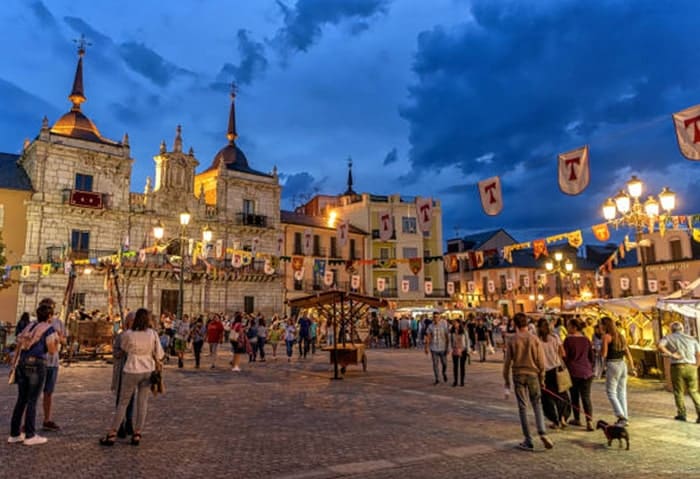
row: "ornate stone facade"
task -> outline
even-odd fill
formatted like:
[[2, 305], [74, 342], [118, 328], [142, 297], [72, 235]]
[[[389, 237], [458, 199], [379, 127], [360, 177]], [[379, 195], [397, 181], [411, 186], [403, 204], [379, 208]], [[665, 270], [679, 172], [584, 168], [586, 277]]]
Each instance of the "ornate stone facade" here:
[[[35, 189], [27, 205], [27, 233], [22, 263], [29, 264], [90, 260], [126, 250], [139, 250], [138, 257], [123, 261], [118, 281], [125, 308], [146, 307], [157, 313], [166, 310], [174, 312], [178, 295], [179, 262], [174, 263], [170, 255], [177, 256], [182, 251], [190, 251], [188, 244], [202, 242], [201, 233], [205, 226], [213, 232], [210, 251], [220, 252], [195, 265], [186, 257], [185, 264], [183, 309], [185, 314], [215, 311], [260, 311], [266, 314], [282, 311], [282, 279], [277, 273], [265, 274], [264, 261], [254, 258], [251, 264], [235, 268], [231, 264], [232, 250], [255, 250], [259, 253], [274, 253], [280, 229], [280, 187], [276, 172], [266, 174], [250, 168], [244, 154], [235, 144], [235, 110], [232, 96], [227, 145], [215, 157], [211, 167], [197, 175], [195, 171], [199, 163], [192, 149], [183, 152], [182, 128], [178, 127], [171, 151], [163, 142], [155, 158], [155, 183], [152, 188], [149, 179], [144, 193], [131, 193], [132, 159], [127, 135], [120, 143], [104, 138], [93, 123], [80, 111], [85, 100], [82, 83], [82, 57], [85, 52], [82, 48], [71, 95], [72, 109], [51, 127], [45, 119], [38, 137], [26, 146], [19, 162]], [[21, 279], [18, 311], [33, 311], [41, 298], [48, 296], [71, 307], [106, 310], [108, 302], [104, 273], [97, 264], [73, 265], [77, 276], [72, 294], [64, 299], [68, 277], [60, 268], [45, 276], [36, 270]], [[161, 224], [165, 232], [159, 252], [154, 254], [153, 227]], [[179, 222], [179, 212], [191, 213], [191, 222], [184, 229]]]

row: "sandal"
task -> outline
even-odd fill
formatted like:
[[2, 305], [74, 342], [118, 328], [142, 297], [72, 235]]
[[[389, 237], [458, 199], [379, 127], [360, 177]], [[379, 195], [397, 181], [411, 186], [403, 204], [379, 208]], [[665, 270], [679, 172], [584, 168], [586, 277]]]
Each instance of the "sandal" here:
[[132, 438], [130, 444], [134, 446], [138, 446], [140, 443], [141, 438], [141, 434], [139, 433], [134, 433], [132, 436]]
[[115, 443], [116, 437], [116, 433], [114, 432], [110, 432], [104, 437], [99, 439], [99, 444], [103, 446], [113, 446]]

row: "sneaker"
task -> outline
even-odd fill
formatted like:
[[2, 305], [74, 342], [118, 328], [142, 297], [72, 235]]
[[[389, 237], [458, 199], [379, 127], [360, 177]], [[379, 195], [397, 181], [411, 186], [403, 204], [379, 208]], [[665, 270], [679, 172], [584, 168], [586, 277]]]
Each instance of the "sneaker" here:
[[232, 370], [232, 371], [236, 372], [240, 372], [241, 371], [240, 367], [236, 366], [237, 367], [233, 367]]
[[681, 414], [674, 416], [674, 420], [682, 421], [686, 421], [687, 420], [685, 415], [679, 415]]
[[35, 435], [32, 437], [24, 440], [24, 445], [29, 446], [38, 445], [43, 444], [47, 442], [47, 438], [37, 435]]
[[25, 434], [23, 433], [21, 433], [17, 436], [9, 436], [7, 442], [11, 444], [23, 442], [25, 439]]
[[546, 449], [552, 449], [554, 445], [552, 441], [549, 437], [545, 435], [541, 435], [540, 438], [543, 444]]
[[60, 427], [54, 422], [52, 421], [48, 421], [43, 423], [42, 427], [44, 430], [51, 431], [59, 431]]
[[528, 441], [523, 441], [517, 445], [517, 448], [527, 451], [533, 451], [534, 449], [534, 447], [532, 443]]

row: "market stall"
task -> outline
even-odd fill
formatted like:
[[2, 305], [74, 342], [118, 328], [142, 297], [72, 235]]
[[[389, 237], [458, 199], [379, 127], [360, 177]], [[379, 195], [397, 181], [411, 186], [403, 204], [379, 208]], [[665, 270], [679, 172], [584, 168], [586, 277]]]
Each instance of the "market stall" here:
[[330, 363], [334, 365], [334, 379], [341, 379], [339, 373], [345, 374], [348, 365], [360, 365], [365, 372], [367, 368], [367, 361], [366, 348], [357, 331], [357, 323], [368, 313], [370, 308], [387, 307], [386, 300], [339, 290], [331, 290], [289, 300], [286, 303], [292, 308], [311, 310], [324, 319], [332, 332], [333, 343], [321, 349], [330, 353]]

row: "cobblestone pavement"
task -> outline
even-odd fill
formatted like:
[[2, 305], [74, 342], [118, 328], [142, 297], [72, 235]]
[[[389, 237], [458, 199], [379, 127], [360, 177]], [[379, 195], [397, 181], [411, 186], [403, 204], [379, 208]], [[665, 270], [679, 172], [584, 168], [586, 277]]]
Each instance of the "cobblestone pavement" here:
[[[562, 477], [700, 477], [700, 424], [673, 421], [673, 400], [660, 383], [633, 379], [629, 387], [631, 451], [607, 446], [601, 431], [587, 432], [577, 427], [549, 434], [556, 446], [547, 452], [537, 442], [535, 453], [515, 449], [521, 437], [514, 398], [503, 399], [500, 354], [494, 355], [485, 363], [472, 363], [467, 369], [467, 387], [452, 388], [450, 382], [433, 386], [430, 360], [420, 351], [370, 350], [368, 372], [349, 365], [345, 380], [333, 381], [327, 353], [289, 363], [283, 358], [245, 365], [240, 374], [223, 367], [230, 357], [220, 352], [219, 369], [210, 370], [206, 355], [202, 370], [194, 370], [190, 359], [180, 371], [171, 364], [166, 369], [167, 394], [151, 400], [142, 444], [136, 448], [123, 441], [111, 448], [98, 446], [98, 437], [106, 432], [114, 404], [109, 389], [111, 366], [85, 362], [61, 368], [55, 399], [55, 420], [63, 427], [59, 433], [42, 433], [50, 439], [46, 445], [30, 447], [0, 443], [0, 477], [47, 475], [76, 478], [173, 477], [247, 477], [287, 479], [352, 478]], [[15, 388], [0, 382], [0, 430], [9, 431], [9, 420], [16, 395]], [[601, 382], [593, 386], [595, 418], [613, 419]]]

